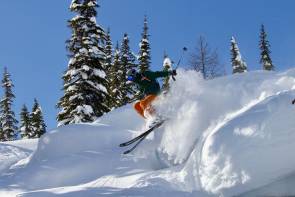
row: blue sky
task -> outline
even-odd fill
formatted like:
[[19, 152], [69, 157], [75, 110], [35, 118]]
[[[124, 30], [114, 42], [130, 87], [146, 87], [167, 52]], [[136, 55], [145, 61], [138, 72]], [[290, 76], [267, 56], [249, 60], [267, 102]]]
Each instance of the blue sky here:
[[[226, 66], [227, 72], [231, 72], [230, 63], [229, 44], [230, 38], [233, 34], [236, 38], [243, 57], [246, 61], [250, 70], [260, 70], [259, 60], [258, 37], [261, 23], [264, 23], [268, 34], [268, 38], [271, 44], [272, 58], [278, 70], [284, 70], [295, 65], [295, 0], [289, 0], [280, 1], [274, 0], [247, 0], [242, 1], [230, 0], [120, 0], [100, 0], [97, 20], [99, 24], [105, 28], [110, 27], [113, 42], [120, 41], [125, 31], [129, 34], [133, 51], [137, 53], [143, 24], [144, 15], [148, 16], [150, 38], [152, 54], [152, 69], [161, 69], [164, 51], [166, 51], [173, 60], [177, 61], [180, 55], [182, 47], [186, 46], [191, 52], [201, 34], [205, 36], [210, 46], [218, 49], [221, 62]], [[67, 65], [68, 60], [64, 42], [70, 37], [71, 33], [66, 21], [75, 15], [69, 12], [68, 8], [71, 1], [61, 0], [42, 1], [38, 0], [14, 0], [2, 0], [0, 8], [0, 69], [6, 66], [11, 74], [15, 86], [14, 91], [16, 96], [14, 107], [18, 119], [21, 106], [25, 103], [30, 109], [34, 98], [38, 99], [42, 107], [48, 127], [53, 129], [56, 125], [55, 117], [58, 111], [55, 106], [62, 93], [62, 83], [61, 76]]]

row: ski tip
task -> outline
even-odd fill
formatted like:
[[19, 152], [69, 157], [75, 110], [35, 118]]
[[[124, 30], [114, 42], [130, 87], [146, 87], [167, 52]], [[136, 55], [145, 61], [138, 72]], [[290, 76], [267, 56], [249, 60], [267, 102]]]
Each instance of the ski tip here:
[[128, 154], [132, 151], [128, 150], [122, 153], [125, 155]]
[[122, 144], [119, 145], [119, 147], [124, 147], [125, 146], [123, 142]]

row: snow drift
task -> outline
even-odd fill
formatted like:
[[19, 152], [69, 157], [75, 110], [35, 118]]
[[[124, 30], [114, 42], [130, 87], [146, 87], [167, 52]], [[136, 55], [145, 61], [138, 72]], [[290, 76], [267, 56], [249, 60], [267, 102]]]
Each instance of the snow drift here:
[[[9, 172], [9, 176], [0, 174], [0, 196], [49, 196], [101, 196], [105, 195], [118, 196], [126, 195], [131, 196], [211, 196], [284, 195], [295, 195], [295, 190], [290, 187], [285, 187], [295, 182], [295, 158], [291, 151], [295, 149], [295, 106], [291, 105], [291, 101], [295, 98], [295, 69], [283, 73], [267, 72], [262, 71], [239, 74], [208, 81], [202, 80], [200, 75], [192, 71], [179, 70], [176, 83], [172, 81], [170, 93], [158, 99], [156, 106], [157, 111], [169, 119], [166, 123], [143, 142], [134, 153], [126, 156], [121, 154], [124, 149], [118, 147], [118, 144], [138, 134], [146, 127], [145, 123], [134, 111], [130, 105], [113, 111], [92, 124], [83, 124], [61, 127], [48, 133], [40, 139], [35, 153], [21, 162], [14, 159], [2, 169], [2, 174]], [[5, 144], [0, 144], [0, 151], [5, 151]], [[20, 158], [25, 158], [28, 154]]]

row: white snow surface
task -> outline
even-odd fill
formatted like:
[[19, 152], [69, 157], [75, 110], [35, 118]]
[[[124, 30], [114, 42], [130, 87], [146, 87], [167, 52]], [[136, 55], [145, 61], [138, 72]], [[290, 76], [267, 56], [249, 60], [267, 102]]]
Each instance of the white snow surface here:
[[136, 114], [131, 105], [114, 110], [91, 124], [76, 124], [60, 127], [44, 135], [39, 141], [25, 140], [0, 144], [0, 196], [37, 197], [124, 196], [198, 196], [202, 197], [215, 196], [295, 196], [295, 157], [293, 153], [295, 146], [295, 106], [290, 103], [295, 97], [295, 68], [282, 73], [259, 71], [233, 75], [212, 80], [204, 81], [201, 75], [192, 71], [178, 70], [177, 81], [171, 81], [171, 90], [165, 97], [161, 96], [155, 104], [157, 112], [168, 118], [164, 125], [149, 136], [135, 151], [128, 155], [121, 155], [126, 148], [117, 147], [119, 144], [139, 134], [144, 130], [151, 120], [145, 121]]

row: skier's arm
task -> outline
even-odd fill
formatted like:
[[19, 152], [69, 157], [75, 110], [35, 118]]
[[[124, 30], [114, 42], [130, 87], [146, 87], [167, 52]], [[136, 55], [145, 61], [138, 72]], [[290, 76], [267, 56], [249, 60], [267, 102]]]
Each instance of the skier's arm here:
[[171, 75], [171, 72], [169, 71], [157, 71], [155, 72], [156, 78], [163, 77], [167, 77]]
[[133, 82], [139, 84], [141, 81], [141, 79], [139, 75], [137, 74], [136, 74], [133, 79]]
[[173, 71], [158, 71], [154, 72], [155, 78], [163, 77], [167, 77], [172, 75], [173, 76], [177, 75], [176, 70], [171, 70]]

